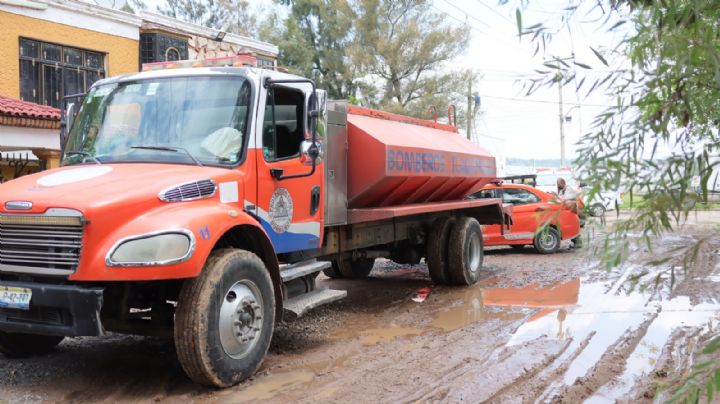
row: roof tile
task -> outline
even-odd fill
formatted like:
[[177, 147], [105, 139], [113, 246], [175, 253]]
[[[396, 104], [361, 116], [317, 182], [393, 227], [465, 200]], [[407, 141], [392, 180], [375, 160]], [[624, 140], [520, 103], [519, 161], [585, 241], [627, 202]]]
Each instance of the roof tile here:
[[60, 110], [49, 106], [45, 106], [30, 102], [22, 101], [7, 97], [0, 96], [0, 115], [20, 117], [39, 119], [56, 120], [60, 120]]

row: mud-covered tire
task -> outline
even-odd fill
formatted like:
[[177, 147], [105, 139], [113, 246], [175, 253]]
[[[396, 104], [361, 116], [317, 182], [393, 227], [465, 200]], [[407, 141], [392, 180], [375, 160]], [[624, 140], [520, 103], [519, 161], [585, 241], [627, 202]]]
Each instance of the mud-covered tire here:
[[322, 270], [322, 271], [327, 277], [332, 278], [338, 279], [343, 278], [342, 274], [339, 271], [336, 264], [333, 262], [331, 262], [331, 266], [328, 267]]
[[[269, 347], [273, 331], [275, 316], [275, 304], [272, 280], [262, 261], [254, 254], [247, 251], [234, 249], [222, 249], [212, 253], [199, 277], [186, 280], [181, 290], [175, 317], [174, 337], [178, 359], [187, 375], [195, 382], [212, 387], [229, 387], [253, 375], [261, 365]], [[250, 342], [240, 341], [247, 336]]]
[[361, 258], [356, 260], [348, 259], [338, 259], [332, 260], [331, 268], [335, 273], [339, 273], [342, 278], [353, 279], [364, 279], [368, 277], [374, 266], [375, 260], [374, 258]]
[[483, 240], [481, 227], [476, 219], [469, 217], [464, 217], [457, 220], [450, 233], [448, 245], [448, 266], [451, 283], [458, 285], [471, 285], [476, 283], [479, 279], [483, 261]]
[[450, 284], [451, 282], [448, 267], [448, 243], [450, 233], [455, 223], [455, 217], [446, 217], [435, 220], [433, 226], [429, 233], [426, 248], [426, 258], [429, 274], [433, 282], [437, 284]]
[[19, 333], [9, 333], [0, 331], [0, 353], [12, 358], [21, 358], [44, 354], [51, 352], [59, 344], [63, 341], [64, 336], [52, 336], [31, 334]]
[[559, 232], [556, 228], [548, 226], [538, 231], [535, 237], [534, 242], [534, 246], [537, 252], [543, 254], [549, 254], [557, 252], [559, 250], [561, 242], [561, 237]]

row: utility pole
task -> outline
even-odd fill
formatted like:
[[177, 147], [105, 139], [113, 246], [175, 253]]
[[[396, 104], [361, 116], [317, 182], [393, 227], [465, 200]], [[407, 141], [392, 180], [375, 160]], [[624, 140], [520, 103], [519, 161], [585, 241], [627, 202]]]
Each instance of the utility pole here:
[[472, 112], [474, 102], [472, 94], [472, 77], [471, 75], [468, 81], [467, 108], [467, 139], [472, 141], [472, 130], [473, 110]]
[[560, 145], [561, 151], [560, 166], [563, 167], [565, 166], [565, 146], [564, 123], [563, 105], [562, 80], [562, 76], [558, 68], [558, 81], [559, 103], [559, 114], [560, 136]]

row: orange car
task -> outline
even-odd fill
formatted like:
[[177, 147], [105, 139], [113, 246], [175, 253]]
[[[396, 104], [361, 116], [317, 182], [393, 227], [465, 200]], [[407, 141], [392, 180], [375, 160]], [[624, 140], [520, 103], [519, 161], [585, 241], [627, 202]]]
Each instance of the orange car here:
[[483, 227], [484, 246], [509, 245], [520, 250], [526, 245], [533, 245], [538, 252], [545, 254], [558, 251], [562, 240], [572, 239], [578, 236], [580, 232], [580, 222], [573, 204], [561, 203], [557, 197], [533, 187], [520, 184], [508, 184], [496, 183], [487, 186], [468, 197], [472, 199], [493, 198], [502, 198], [503, 202], [513, 205], [513, 223], [509, 229], [502, 230], [500, 225], [487, 225]]

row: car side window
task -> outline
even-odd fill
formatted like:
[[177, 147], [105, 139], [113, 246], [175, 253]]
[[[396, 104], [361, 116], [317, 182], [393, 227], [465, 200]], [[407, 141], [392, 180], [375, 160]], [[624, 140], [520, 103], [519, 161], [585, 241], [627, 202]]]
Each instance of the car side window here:
[[485, 190], [482, 190], [471, 195], [469, 199], [481, 199], [496, 198], [495, 193], [493, 189], [489, 189]]
[[523, 189], [511, 188], [503, 189], [503, 194], [502, 198], [504, 203], [509, 203], [515, 205], [522, 205], [532, 203], [540, 202], [540, 198], [528, 191]]

